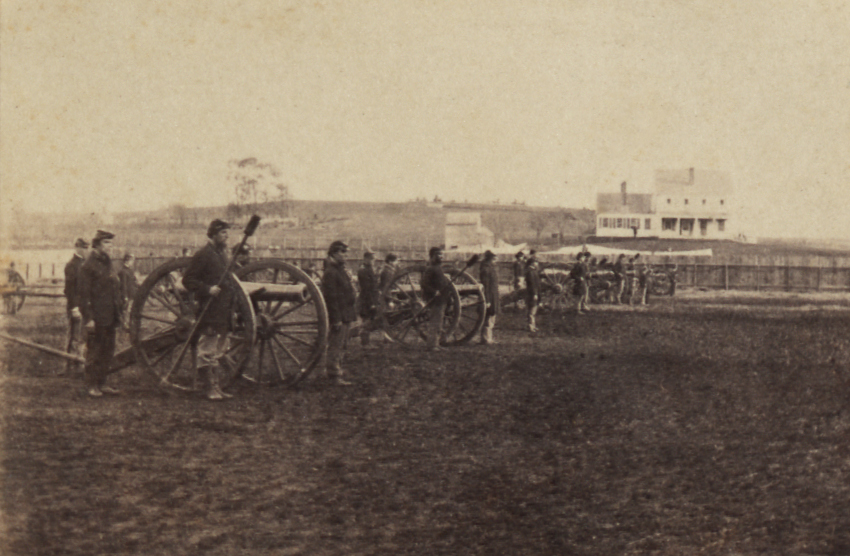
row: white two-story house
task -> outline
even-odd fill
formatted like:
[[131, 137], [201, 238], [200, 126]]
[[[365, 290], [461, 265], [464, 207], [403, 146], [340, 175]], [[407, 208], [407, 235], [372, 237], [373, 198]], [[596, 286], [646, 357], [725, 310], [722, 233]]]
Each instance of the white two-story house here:
[[655, 177], [655, 193], [627, 193], [627, 184], [623, 181], [620, 193], [599, 193], [597, 197], [596, 237], [646, 237], [704, 239], [731, 239], [733, 235], [730, 225], [730, 212], [733, 189], [729, 173], [691, 168], [680, 170], [657, 170]]

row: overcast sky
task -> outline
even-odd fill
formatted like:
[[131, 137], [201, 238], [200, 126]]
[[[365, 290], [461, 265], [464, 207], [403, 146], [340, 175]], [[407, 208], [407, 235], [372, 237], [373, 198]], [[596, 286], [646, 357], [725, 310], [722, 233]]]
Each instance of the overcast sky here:
[[0, 6], [0, 181], [4, 214], [13, 209], [94, 211], [157, 208], [178, 202], [197, 207], [231, 201], [227, 161], [254, 156], [281, 169], [295, 199], [398, 201], [421, 197], [594, 208], [596, 191], [616, 191], [624, 179], [635, 193], [652, 191], [654, 169], [694, 167], [729, 171], [735, 184], [743, 231], [754, 236], [850, 237], [850, 4], [846, 0], [650, 1], [463, 1], [357, 0], [307, 2], [276, 0], [182, 2], [147, 0], [4, 0]]

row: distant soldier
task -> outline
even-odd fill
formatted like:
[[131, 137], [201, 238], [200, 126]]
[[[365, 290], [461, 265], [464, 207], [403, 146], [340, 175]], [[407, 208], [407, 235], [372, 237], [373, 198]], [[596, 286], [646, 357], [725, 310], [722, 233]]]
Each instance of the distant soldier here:
[[494, 253], [488, 250], [484, 254], [483, 260], [480, 265], [479, 270], [479, 278], [483, 288], [486, 306], [486, 315], [484, 325], [481, 331], [481, 338], [480, 342], [483, 344], [491, 344], [495, 342], [493, 335], [493, 331], [496, 323], [496, 317], [500, 312], [499, 280], [498, 269], [495, 264], [496, 256]]
[[[81, 285], [80, 272], [88, 254], [89, 242], [79, 237], [74, 244], [74, 254], [69, 262], [65, 265], [64, 272], [65, 279], [64, 284], [64, 295], [66, 299], [66, 311], [68, 319], [68, 332], [65, 352], [83, 357], [83, 347], [85, 343], [85, 337], [82, 325], [82, 313], [80, 307], [80, 293], [79, 289]], [[63, 374], [79, 367], [78, 363], [68, 361], [63, 369], [59, 374]]]
[[347, 339], [351, 325], [356, 319], [355, 303], [356, 299], [353, 285], [345, 264], [345, 257], [348, 247], [344, 242], [338, 240], [331, 243], [329, 247], [321, 282], [321, 290], [326, 303], [330, 327], [328, 342], [326, 364], [326, 375], [338, 385], [346, 386], [352, 384], [343, 378], [343, 371], [341, 366], [343, 349]]
[[521, 290], [524, 286], [525, 264], [525, 257], [524, 252], [520, 251], [515, 254], [515, 260], [512, 265], [513, 279], [513, 290]]
[[196, 252], [192, 257], [182, 279], [182, 283], [188, 291], [194, 294], [201, 312], [206, 306], [206, 311], [198, 325], [196, 336], [191, 341], [196, 344], [199, 377], [206, 382], [207, 389], [206, 396], [208, 400], [219, 401], [233, 396], [221, 390], [220, 383], [220, 375], [223, 366], [228, 364], [227, 357], [232, 314], [236, 298], [237, 286], [230, 273], [225, 274], [229, 265], [229, 254], [227, 246], [230, 224], [220, 219], [214, 219], [210, 224], [207, 231], [208, 243]]
[[119, 277], [126, 310], [124, 312], [124, 320], [123, 325], [125, 329], [128, 329], [128, 316], [132, 302], [139, 285], [134, 268], [135, 257], [130, 253], [126, 253], [123, 258], [122, 268], [118, 272]]
[[576, 260], [570, 272], [570, 276], [574, 282], [574, 287], [573, 294], [577, 297], [576, 308], [577, 314], [581, 315], [588, 310], [589, 286], [589, 266], [588, 261], [591, 253], [585, 252], [577, 254]]
[[639, 254], [634, 257], [629, 258], [626, 267], [626, 276], [629, 284], [628, 291], [629, 305], [633, 305], [637, 296], [638, 282], [637, 271], [635, 262]]
[[87, 348], [85, 370], [89, 396], [99, 397], [105, 394], [119, 394], [118, 390], [105, 385], [109, 373], [116, 346], [116, 330], [121, 323], [124, 309], [124, 299], [119, 278], [112, 268], [112, 262], [109, 254], [114, 234], [99, 229], [91, 243], [93, 251], [81, 267], [78, 277], [80, 281], [79, 290], [79, 306], [87, 334]]
[[396, 255], [392, 253], [390, 253], [385, 256], [385, 261], [380, 273], [379, 284], [379, 290], [382, 294], [387, 288], [392, 281], [398, 268], [398, 259]]
[[369, 345], [370, 334], [372, 330], [379, 328], [378, 313], [380, 303], [379, 284], [373, 266], [374, 254], [367, 250], [364, 254], [362, 263], [357, 273], [359, 296], [357, 301], [358, 313], [362, 320], [360, 332], [361, 346]]
[[528, 330], [531, 332], [537, 332], [536, 319], [540, 296], [541, 285], [539, 267], [536, 257], [532, 254], [526, 260], [525, 272], [526, 294], [527, 316]]
[[623, 295], [625, 290], [626, 280], [626, 267], [624, 262], [625, 254], [620, 254], [616, 260], [612, 268], [614, 273], [615, 285], [615, 304], [621, 304]]
[[651, 280], [651, 269], [644, 258], [639, 264], [637, 269], [638, 281], [638, 301], [640, 305], [647, 305], [648, 297], [648, 291]]
[[442, 325], [451, 290], [451, 283], [442, 268], [443, 256], [443, 250], [439, 247], [432, 247], [429, 251], [429, 260], [428, 265], [421, 278], [421, 290], [429, 311], [429, 322], [426, 349], [433, 351], [441, 350], [440, 344], [443, 333]]

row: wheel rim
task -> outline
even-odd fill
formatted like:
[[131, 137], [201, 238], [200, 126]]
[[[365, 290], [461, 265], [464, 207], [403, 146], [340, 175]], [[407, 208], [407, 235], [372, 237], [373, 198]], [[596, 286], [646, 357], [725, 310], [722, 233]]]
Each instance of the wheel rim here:
[[[190, 259], [177, 259], [168, 262], [155, 269], [140, 286], [134, 299], [130, 319], [130, 337], [137, 363], [148, 369], [161, 379], [166, 379], [171, 385], [184, 389], [195, 389], [197, 380], [197, 351], [191, 346], [187, 349], [183, 358], [175, 365], [194, 325], [198, 307], [193, 295], [182, 286], [182, 278]], [[227, 357], [222, 360], [220, 382], [224, 385], [229, 384], [249, 359], [256, 332], [256, 324], [253, 309], [245, 291], [239, 285], [235, 297], [235, 306], [232, 316]]]
[[240, 376], [250, 382], [265, 384], [283, 383], [294, 384], [307, 376], [320, 360], [327, 344], [328, 322], [326, 306], [320, 290], [313, 279], [298, 267], [280, 260], [268, 260], [252, 263], [239, 270], [238, 276], [248, 290], [257, 319], [257, 342], [253, 350], [251, 363], [242, 368]]
[[459, 294], [460, 312], [457, 325], [451, 333], [447, 335], [445, 345], [459, 345], [467, 343], [480, 332], [486, 319], [486, 305], [483, 287], [474, 277], [467, 272], [463, 272], [452, 280]]
[[570, 277], [566, 268], [559, 265], [553, 265], [541, 271], [541, 298], [540, 302], [541, 308], [557, 312], [566, 310], [573, 305], [573, 297], [572, 293], [574, 285], [573, 281]]
[[[421, 279], [427, 267], [423, 265], [415, 265], [398, 271], [391, 282], [386, 287], [381, 296], [382, 312], [381, 318], [383, 328], [387, 335], [397, 343], [409, 347], [422, 346], [427, 343], [428, 325], [430, 318], [429, 308], [422, 297], [421, 288]], [[451, 340], [460, 319], [461, 300], [457, 288], [453, 285], [443, 320], [443, 329], [444, 344]]]

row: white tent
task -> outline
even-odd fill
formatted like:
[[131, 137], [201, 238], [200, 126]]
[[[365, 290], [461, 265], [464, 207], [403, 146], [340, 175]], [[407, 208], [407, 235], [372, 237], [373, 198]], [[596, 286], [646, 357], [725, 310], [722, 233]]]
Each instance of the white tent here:
[[500, 240], [494, 245], [487, 245], [483, 244], [459, 246], [444, 250], [446, 255], [455, 254], [482, 254], [488, 250], [497, 255], [504, 255], [508, 254], [513, 255], [519, 251], [526, 249], [528, 244], [524, 243], [517, 245], [512, 245]]
[[583, 251], [589, 251], [593, 257], [606, 257], [611, 258], [623, 254], [629, 257], [639, 254], [643, 256], [674, 257], [712, 257], [713, 253], [711, 248], [704, 249], [683, 251], [675, 251], [667, 250], [661, 251], [618, 249], [600, 245], [578, 245], [574, 246], [566, 246], [556, 250], [538, 253], [538, 255], [565, 257], [575, 258], [576, 254]]

